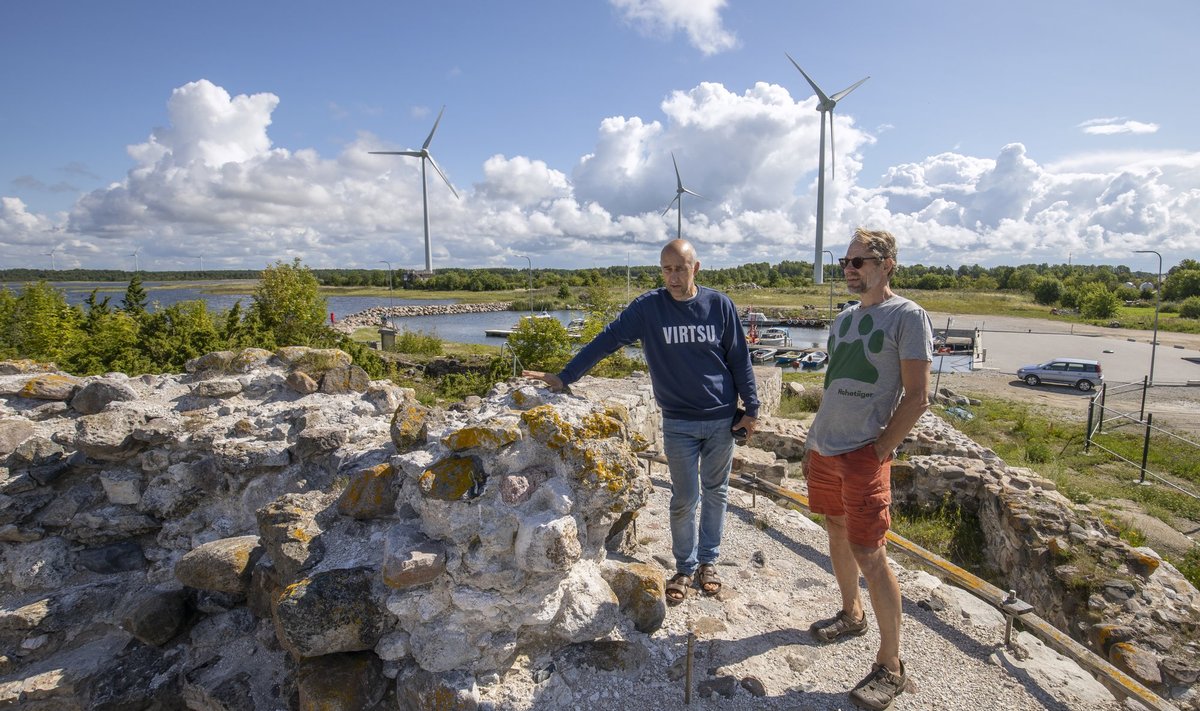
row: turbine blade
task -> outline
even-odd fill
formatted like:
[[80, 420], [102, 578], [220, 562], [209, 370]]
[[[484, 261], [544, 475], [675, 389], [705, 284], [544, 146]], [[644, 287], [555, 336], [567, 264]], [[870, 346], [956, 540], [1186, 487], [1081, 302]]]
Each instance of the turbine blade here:
[[683, 186], [680, 175], [676, 160], [672, 152], [671, 154], [672, 160], [677, 178], [677, 192], [683, 190]]
[[791, 62], [804, 77], [811, 87], [822, 105], [830, 100], [817, 85], [804, 71], [793, 58], [785, 52], [785, 54]]
[[830, 99], [835, 102], [837, 102], [857, 88], [870, 78], [869, 76], [862, 79], [846, 89], [833, 95]]
[[392, 155], [400, 155], [416, 157], [421, 157], [422, 153], [419, 151], [413, 151], [368, 151], [369, 154]]
[[682, 192], [689, 194], [702, 199], [708, 199], [703, 196], [687, 188], [683, 188]]
[[680, 200], [679, 194], [677, 194], [664, 210], [662, 214], [663, 215], [667, 214], [672, 207]]
[[430, 133], [422, 146], [422, 150], [427, 150], [439, 124], [445, 109], [445, 105], [444, 104], [432, 128]]
[[426, 158], [438, 174], [449, 188], [456, 198], [460, 197], [446, 176], [431, 155], [426, 154]]

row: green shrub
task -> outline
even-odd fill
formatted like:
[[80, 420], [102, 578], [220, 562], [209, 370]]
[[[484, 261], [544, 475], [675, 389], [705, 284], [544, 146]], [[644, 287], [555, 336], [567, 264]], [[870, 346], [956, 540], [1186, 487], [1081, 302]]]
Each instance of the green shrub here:
[[396, 335], [394, 351], [400, 353], [428, 355], [440, 355], [443, 351], [443, 340], [434, 334], [429, 334], [422, 331], [412, 331], [405, 327], [402, 332]]
[[1032, 292], [1036, 303], [1044, 305], [1052, 305], [1058, 302], [1062, 294], [1062, 285], [1060, 281], [1053, 277], [1046, 276], [1038, 278], [1032, 285]]
[[1200, 296], [1192, 296], [1182, 301], [1179, 306], [1179, 315], [1186, 318], [1200, 319]]
[[1047, 462], [1051, 460], [1051, 453], [1050, 449], [1045, 443], [1037, 441], [1032, 441], [1027, 443], [1025, 450], [1025, 457], [1028, 462], [1038, 464]]

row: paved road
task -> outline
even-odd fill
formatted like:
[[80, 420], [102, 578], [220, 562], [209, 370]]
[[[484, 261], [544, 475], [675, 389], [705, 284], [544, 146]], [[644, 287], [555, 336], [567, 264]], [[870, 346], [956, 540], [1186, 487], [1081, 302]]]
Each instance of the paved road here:
[[[1061, 357], [1071, 357], [1100, 360], [1106, 382], [1113, 384], [1141, 381], [1148, 374], [1154, 349], [1154, 379], [1155, 384], [1200, 382], [1200, 334], [1180, 334], [1160, 332], [1158, 349], [1152, 348], [1152, 331], [1074, 325], [1050, 320], [969, 315], [953, 317], [952, 329], [979, 327], [983, 330], [983, 346], [987, 354], [983, 367], [1013, 374], [1019, 367]], [[930, 313], [936, 333], [945, 327], [948, 314]]]

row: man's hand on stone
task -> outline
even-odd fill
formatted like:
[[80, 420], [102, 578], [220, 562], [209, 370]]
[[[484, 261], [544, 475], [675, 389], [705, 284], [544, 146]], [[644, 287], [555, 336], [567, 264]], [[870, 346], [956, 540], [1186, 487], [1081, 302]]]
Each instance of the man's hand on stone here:
[[745, 429], [747, 439], [755, 433], [757, 423], [757, 419], [746, 415], [744, 415], [737, 422], [733, 423], [732, 430]]
[[538, 371], [523, 370], [521, 374], [525, 377], [541, 380], [554, 392], [560, 392], [564, 389], [564, 385], [560, 378], [555, 374]]

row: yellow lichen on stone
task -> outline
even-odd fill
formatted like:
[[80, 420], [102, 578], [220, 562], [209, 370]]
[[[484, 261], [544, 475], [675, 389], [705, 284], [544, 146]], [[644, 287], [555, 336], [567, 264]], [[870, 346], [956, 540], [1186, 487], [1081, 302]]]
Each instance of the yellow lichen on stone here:
[[590, 439], [597, 439], [615, 437], [624, 438], [625, 427], [620, 420], [604, 413], [590, 413], [583, 418], [581, 436]]
[[443, 438], [442, 443], [453, 451], [459, 451], [475, 448], [480, 448], [493, 450], [521, 439], [521, 430], [516, 426], [500, 423], [485, 423], [483, 424], [466, 427], [451, 433]]
[[423, 494], [430, 498], [447, 501], [459, 501], [470, 491], [481, 476], [477, 477], [475, 460], [468, 457], [448, 457], [437, 462], [421, 474], [418, 483]]
[[303, 542], [308, 542], [312, 540], [313, 534], [303, 527], [295, 527], [289, 531], [289, 537], [293, 540]]
[[407, 401], [400, 404], [394, 414], [390, 425], [391, 439], [399, 451], [405, 451], [424, 443], [424, 430], [429, 410], [419, 403]]
[[521, 413], [521, 418], [525, 423], [534, 439], [549, 448], [555, 450], [562, 450], [574, 436], [574, 427], [562, 419], [558, 412], [552, 406], [542, 405]]

